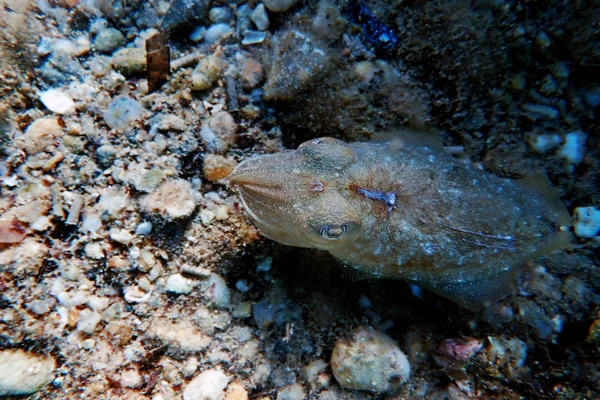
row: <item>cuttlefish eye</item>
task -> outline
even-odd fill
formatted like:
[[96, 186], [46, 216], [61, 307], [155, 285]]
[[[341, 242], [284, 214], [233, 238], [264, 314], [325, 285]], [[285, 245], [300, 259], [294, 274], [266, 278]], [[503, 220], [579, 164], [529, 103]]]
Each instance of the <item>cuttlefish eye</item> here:
[[347, 225], [343, 224], [341, 225], [325, 225], [321, 227], [320, 232], [321, 236], [325, 239], [332, 240], [338, 240], [342, 238], [346, 234], [347, 230]]

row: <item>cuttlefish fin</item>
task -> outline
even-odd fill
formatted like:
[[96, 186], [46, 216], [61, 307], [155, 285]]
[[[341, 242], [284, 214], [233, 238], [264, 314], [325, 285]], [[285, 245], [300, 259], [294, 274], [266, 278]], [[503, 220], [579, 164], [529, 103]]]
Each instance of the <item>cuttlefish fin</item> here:
[[416, 283], [433, 292], [441, 296], [449, 299], [471, 310], [479, 310], [492, 304], [502, 298], [515, 293], [517, 289], [517, 268], [512, 268], [507, 270], [495, 272], [486, 276], [479, 275], [464, 277], [460, 274], [450, 274], [432, 284]]

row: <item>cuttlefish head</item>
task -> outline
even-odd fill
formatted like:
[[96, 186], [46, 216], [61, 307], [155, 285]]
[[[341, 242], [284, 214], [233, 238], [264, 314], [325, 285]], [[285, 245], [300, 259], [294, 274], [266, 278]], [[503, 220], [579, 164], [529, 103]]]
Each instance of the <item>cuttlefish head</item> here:
[[230, 184], [238, 188], [242, 202], [247, 212], [261, 232], [270, 239], [290, 246], [314, 248], [329, 250], [339, 247], [356, 238], [360, 232], [360, 220], [358, 214], [340, 193], [344, 183], [345, 170], [356, 161], [356, 155], [353, 149], [343, 142], [330, 138], [320, 138], [304, 143], [296, 150], [249, 159], [239, 164], [229, 177]]

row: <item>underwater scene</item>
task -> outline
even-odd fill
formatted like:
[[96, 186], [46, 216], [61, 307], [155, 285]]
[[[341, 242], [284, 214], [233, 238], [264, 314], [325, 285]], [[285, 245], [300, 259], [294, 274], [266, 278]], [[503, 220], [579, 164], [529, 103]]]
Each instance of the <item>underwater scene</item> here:
[[600, 1], [585, 0], [0, 0], [0, 399], [104, 399], [203, 400], [600, 399]]

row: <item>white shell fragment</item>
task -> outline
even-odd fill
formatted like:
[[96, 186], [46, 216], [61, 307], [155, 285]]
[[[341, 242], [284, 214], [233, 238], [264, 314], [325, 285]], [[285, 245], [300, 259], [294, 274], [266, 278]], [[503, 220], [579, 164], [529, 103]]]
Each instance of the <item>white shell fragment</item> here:
[[47, 108], [51, 111], [58, 114], [68, 114], [72, 113], [75, 109], [75, 104], [72, 97], [67, 93], [60, 89], [50, 89], [40, 94], [40, 100], [44, 105]]

